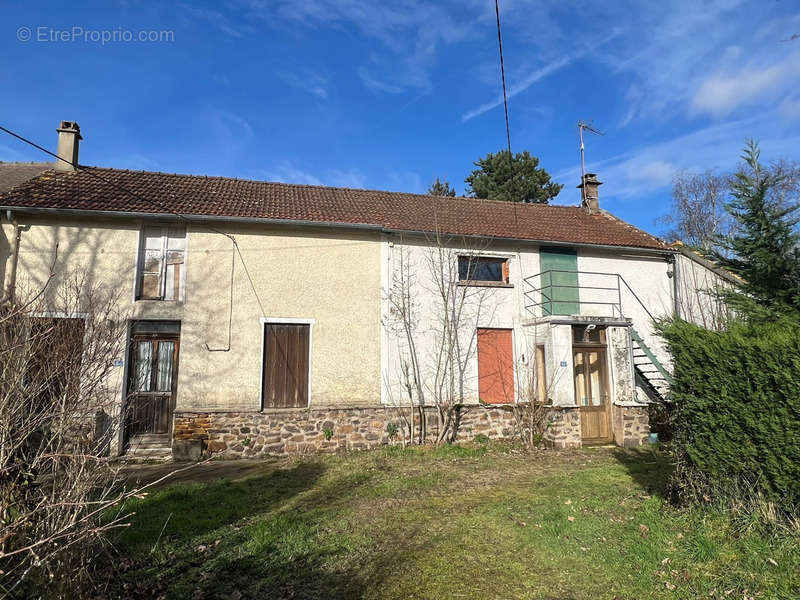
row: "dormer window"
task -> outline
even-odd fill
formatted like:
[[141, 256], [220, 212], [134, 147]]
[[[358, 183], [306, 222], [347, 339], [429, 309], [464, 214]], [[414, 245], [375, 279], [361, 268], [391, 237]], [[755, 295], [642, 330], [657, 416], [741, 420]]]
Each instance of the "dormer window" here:
[[185, 273], [186, 227], [177, 225], [147, 225], [141, 230], [136, 289], [136, 300], [184, 301]]

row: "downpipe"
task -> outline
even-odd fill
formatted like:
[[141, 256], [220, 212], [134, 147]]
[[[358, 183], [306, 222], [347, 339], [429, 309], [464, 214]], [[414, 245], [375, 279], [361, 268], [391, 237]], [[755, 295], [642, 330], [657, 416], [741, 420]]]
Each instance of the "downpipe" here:
[[12, 224], [13, 232], [13, 242], [11, 254], [11, 260], [9, 278], [5, 293], [0, 304], [4, 306], [13, 304], [15, 297], [15, 291], [21, 234], [22, 230], [13, 211], [7, 209], [6, 214], [7, 220]]

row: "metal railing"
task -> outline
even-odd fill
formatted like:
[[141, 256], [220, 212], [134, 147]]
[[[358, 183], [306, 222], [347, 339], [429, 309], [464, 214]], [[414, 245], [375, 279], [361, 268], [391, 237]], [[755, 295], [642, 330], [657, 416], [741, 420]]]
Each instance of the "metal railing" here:
[[[577, 312], [568, 314], [589, 314], [583, 307], [596, 306], [601, 313], [605, 310], [607, 314], [592, 315], [624, 318], [623, 301], [623, 289], [627, 290], [652, 321], [653, 315], [631, 287], [619, 273], [551, 269], [523, 278], [524, 307], [529, 314], [535, 317], [566, 313], [558, 312], [559, 308], [565, 305], [577, 305]], [[588, 278], [598, 285], [581, 284], [581, 280]]]

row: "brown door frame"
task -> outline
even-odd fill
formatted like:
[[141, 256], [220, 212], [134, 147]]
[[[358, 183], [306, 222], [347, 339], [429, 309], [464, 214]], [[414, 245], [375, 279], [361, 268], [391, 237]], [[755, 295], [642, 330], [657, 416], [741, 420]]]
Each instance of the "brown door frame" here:
[[[607, 435], [603, 437], [593, 438], [582, 438], [583, 443], [599, 443], [608, 442], [613, 440], [610, 405], [611, 405], [608, 357], [606, 334], [605, 328], [600, 330], [601, 342], [577, 342], [573, 340], [572, 347], [573, 371], [573, 392], [575, 396], [575, 403], [583, 413], [586, 408], [598, 408], [594, 406], [583, 406], [580, 402], [581, 396], [578, 392], [575, 374], [575, 356], [579, 353], [598, 352], [601, 366], [601, 392], [605, 397], [602, 405]], [[590, 392], [590, 375], [588, 369], [588, 361], [584, 360], [584, 385]]]
[[[167, 432], [163, 434], [152, 433], [156, 435], [167, 435], [171, 441], [172, 436], [177, 387], [179, 361], [180, 333], [148, 332], [132, 332], [130, 336], [129, 359], [129, 368], [127, 373], [125, 410], [128, 410], [137, 397], [155, 397], [169, 394], [167, 425]], [[172, 361], [173, 365], [170, 392], [138, 392], [132, 389], [136, 374], [136, 358], [137, 346], [139, 341], [151, 341], [155, 342], [151, 359], [150, 375], [151, 379], [151, 388], [155, 387], [154, 382], [157, 375], [158, 342], [174, 342]], [[125, 444], [127, 444], [131, 436], [129, 419], [130, 415], [125, 414]]]

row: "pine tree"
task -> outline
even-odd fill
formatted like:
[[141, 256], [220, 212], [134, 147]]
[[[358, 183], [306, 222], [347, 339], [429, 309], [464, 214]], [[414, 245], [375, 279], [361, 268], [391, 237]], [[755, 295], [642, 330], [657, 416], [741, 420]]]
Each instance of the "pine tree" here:
[[447, 180], [441, 180], [437, 177], [435, 181], [430, 186], [427, 193], [434, 196], [441, 196], [456, 197], [456, 190], [451, 186]]
[[549, 200], [557, 196], [563, 185], [552, 181], [549, 173], [543, 168], [539, 167], [539, 159], [526, 151], [514, 154], [511, 161], [507, 150], [501, 150], [495, 154], [490, 153], [472, 163], [478, 168], [472, 171], [465, 179], [468, 195], [479, 198], [516, 202], [539, 203], [547, 204]]
[[800, 219], [797, 213], [799, 207], [796, 202], [780, 204], [770, 199], [770, 191], [781, 183], [781, 178], [765, 170], [759, 162], [760, 152], [757, 144], [751, 139], [742, 156], [746, 166], [736, 172], [731, 188], [731, 196], [725, 207], [735, 223], [730, 234], [718, 237], [719, 249], [715, 251], [715, 258], [720, 265], [740, 277], [742, 282], [739, 290], [724, 292], [724, 296], [734, 310], [747, 317], [770, 317], [790, 313], [800, 313], [800, 237], [795, 228]]

